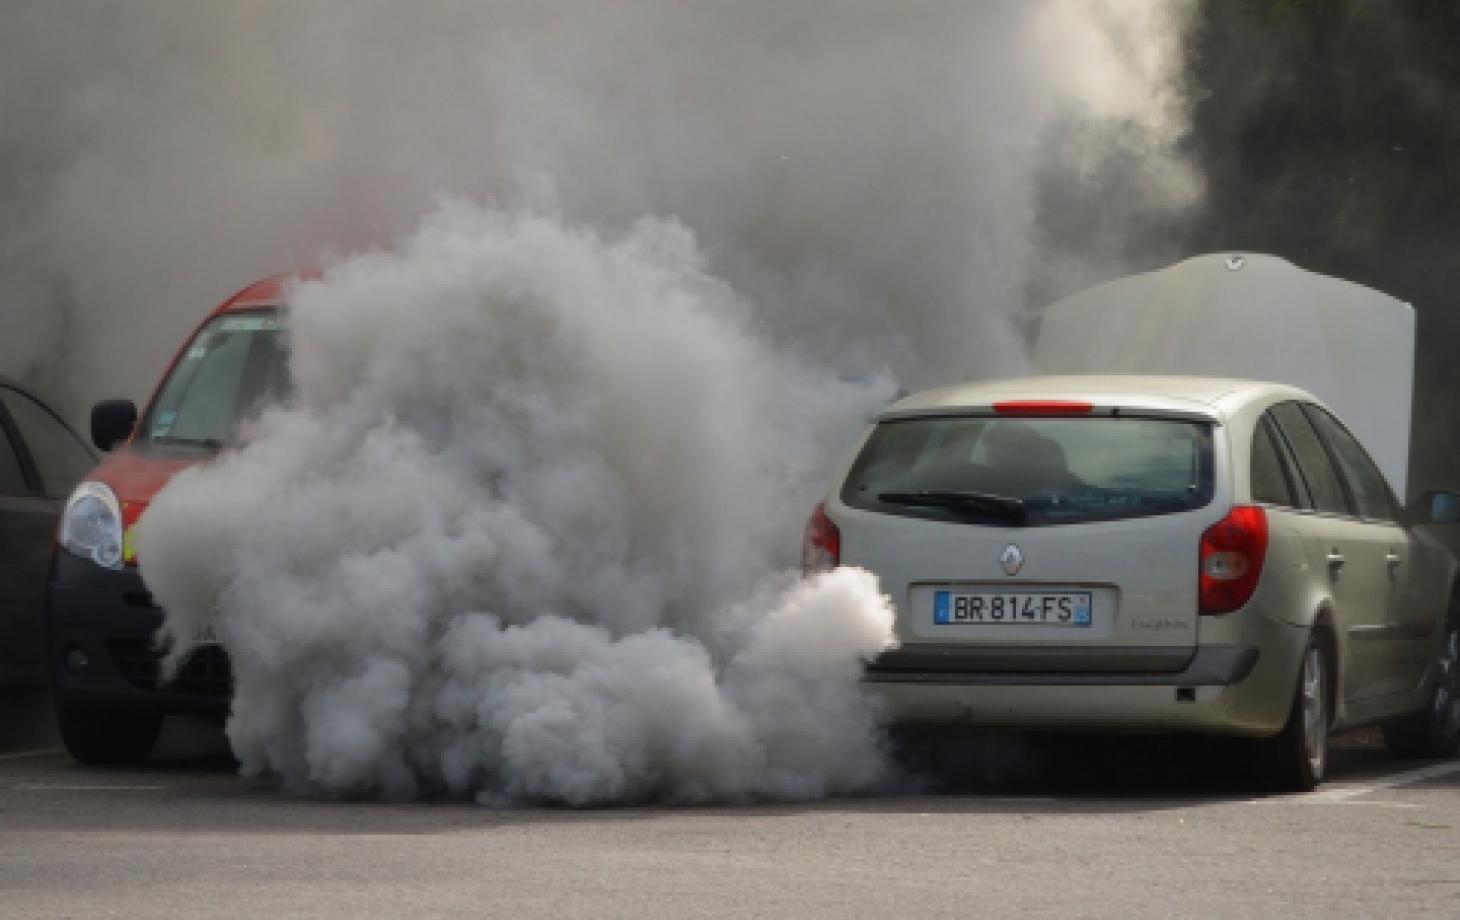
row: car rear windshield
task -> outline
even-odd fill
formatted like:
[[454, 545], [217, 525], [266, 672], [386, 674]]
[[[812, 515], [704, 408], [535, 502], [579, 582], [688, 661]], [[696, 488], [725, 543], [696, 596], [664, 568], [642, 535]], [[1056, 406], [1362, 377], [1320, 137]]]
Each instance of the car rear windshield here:
[[907, 516], [1004, 526], [1034, 526], [1083, 523], [1158, 515], [1195, 509], [1210, 503], [1213, 492], [1211, 425], [1187, 420], [1118, 417], [1032, 418], [986, 417], [939, 417], [884, 421], [877, 426], [852, 467], [841, 494], [843, 502], [854, 507]]
[[287, 355], [283, 321], [276, 310], [227, 314], [213, 319], [198, 332], [165, 381], [142, 426], [139, 439], [152, 442], [216, 448], [236, 440], [241, 424], [257, 416], [267, 404], [280, 400], [288, 391]]

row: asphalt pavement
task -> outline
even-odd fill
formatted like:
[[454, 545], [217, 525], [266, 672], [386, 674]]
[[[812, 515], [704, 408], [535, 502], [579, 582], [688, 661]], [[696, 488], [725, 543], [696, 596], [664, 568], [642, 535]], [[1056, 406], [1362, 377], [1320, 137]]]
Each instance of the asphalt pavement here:
[[437, 917], [760, 917], [1363, 918], [1460, 918], [1460, 762], [1398, 762], [1387, 757], [1372, 735], [1341, 739], [1327, 784], [1307, 795], [1261, 796], [1230, 778], [1231, 752], [1136, 739], [1077, 739], [1047, 747], [1017, 739], [994, 739], [943, 751], [942, 787], [850, 800], [752, 807], [486, 808], [466, 804], [335, 801], [287, 795], [273, 779], [238, 777], [219, 730], [202, 724], [173, 723], [150, 761], [137, 769], [100, 770], [74, 766], [44, 731], [0, 754], [0, 918]]

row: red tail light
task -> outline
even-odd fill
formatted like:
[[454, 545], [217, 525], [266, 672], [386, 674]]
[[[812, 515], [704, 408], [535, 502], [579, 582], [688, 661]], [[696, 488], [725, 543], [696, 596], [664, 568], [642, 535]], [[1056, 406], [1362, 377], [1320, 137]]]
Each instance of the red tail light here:
[[996, 413], [1002, 415], [1035, 416], [1054, 416], [1087, 415], [1093, 411], [1093, 404], [1084, 402], [1053, 400], [1024, 400], [1022, 401], [1008, 401], [994, 403], [993, 408]]
[[1225, 518], [1210, 527], [1202, 536], [1200, 550], [1199, 596], [1201, 614], [1218, 614], [1231, 612], [1243, 606], [1253, 595], [1260, 577], [1268, 544], [1268, 524], [1263, 509], [1255, 506], [1235, 506]]
[[826, 514], [824, 503], [817, 505], [807, 523], [803, 536], [801, 557], [803, 574], [809, 574], [830, 570], [838, 565], [840, 560], [840, 531]]

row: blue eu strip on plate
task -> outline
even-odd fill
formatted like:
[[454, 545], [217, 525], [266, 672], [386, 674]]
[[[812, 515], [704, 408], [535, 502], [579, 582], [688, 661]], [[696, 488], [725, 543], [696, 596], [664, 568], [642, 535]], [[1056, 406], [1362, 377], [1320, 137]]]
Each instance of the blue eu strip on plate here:
[[950, 617], [950, 592], [946, 591], [937, 591], [935, 594], [934, 617], [935, 624], [947, 624], [951, 622]]

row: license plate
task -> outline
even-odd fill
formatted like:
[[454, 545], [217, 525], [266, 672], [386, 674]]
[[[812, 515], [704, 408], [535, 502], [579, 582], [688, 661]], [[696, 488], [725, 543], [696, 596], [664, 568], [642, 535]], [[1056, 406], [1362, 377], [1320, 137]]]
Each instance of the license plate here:
[[939, 590], [934, 593], [934, 623], [940, 625], [974, 624], [979, 625], [1043, 625], [1059, 627], [1089, 627], [1092, 623], [1092, 592], [1005, 592], [983, 591], [961, 592]]

